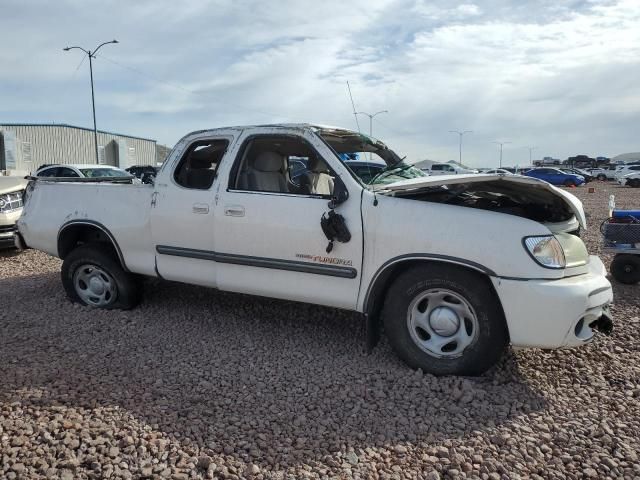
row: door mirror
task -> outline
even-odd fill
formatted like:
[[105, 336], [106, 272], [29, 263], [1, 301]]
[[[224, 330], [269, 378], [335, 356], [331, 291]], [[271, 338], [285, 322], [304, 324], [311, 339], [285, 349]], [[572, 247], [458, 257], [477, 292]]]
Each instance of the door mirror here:
[[349, 197], [349, 192], [340, 177], [335, 176], [333, 194], [328, 206], [331, 209], [335, 209], [339, 205], [345, 202]]

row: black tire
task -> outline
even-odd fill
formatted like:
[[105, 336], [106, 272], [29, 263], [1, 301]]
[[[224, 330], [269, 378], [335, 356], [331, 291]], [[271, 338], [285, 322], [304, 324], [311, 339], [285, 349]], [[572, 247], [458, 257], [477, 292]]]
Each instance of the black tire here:
[[628, 284], [634, 284], [640, 282], [640, 255], [628, 254], [617, 254], [614, 258], [610, 266], [610, 270], [613, 277], [615, 279], [621, 283]]
[[[453, 265], [432, 263], [414, 267], [400, 274], [388, 290], [382, 312], [382, 318], [387, 336], [396, 354], [411, 367], [436, 375], [480, 375], [497, 363], [506, 349], [509, 339], [503, 312], [498, 298], [488, 280], [480, 274]], [[473, 340], [457, 357], [449, 357], [439, 358], [427, 352], [413, 340], [408, 318], [410, 308], [420, 296], [427, 292], [440, 289], [448, 290], [463, 298], [475, 312], [478, 327]]]
[[[142, 292], [141, 282], [135, 276], [124, 271], [114, 252], [107, 246], [96, 243], [90, 243], [79, 246], [67, 255], [62, 263], [61, 276], [63, 285], [68, 297], [72, 302], [94, 307], [106, 309], [118, 309], [127, 310], [135, 307], [140, 303]], [[104, 271], [113, 279], [115, 287], [115, 294], [110, 297], [107, 304], [98, 306], [84, 301], [78, 293], [74, 284], [74, 277], [79, 269], [88, 265], [92, 265]]]
[[637, 188], [640, 187], [640, 179], [631, 179], [627, 181], [627, 185], [633, 188]]
[[598, 174], [597, 177], [598, 180], [603, 181], [607, 180], [607, 176], [604, 174]]
[[570, 187], [575, 186], [575, 181], [571, 180], [572, 179], [568, 179], [566, 180], [565, 180], [564, 184], [566, 187]]

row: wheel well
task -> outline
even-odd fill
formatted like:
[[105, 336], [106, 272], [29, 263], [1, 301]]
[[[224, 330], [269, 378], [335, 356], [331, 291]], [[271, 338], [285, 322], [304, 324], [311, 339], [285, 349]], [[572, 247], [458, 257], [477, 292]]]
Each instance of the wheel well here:
[[104, 227], [93, 224], [78, 223], [68, 225], [61, 230], [58, 236], [58, 254], [59, 258], [63, 259], [72, 251], [79, 246], [88, 243], [100, 243], [112, 254], [119, 260], [123, 269], [127, 270], [122, 257], [119, 247], [109, 232]]
[[[499, 302], [499, 298], [491, 281], [487, 272], [480, 271], [479, 269], [444, 260], [430, 259], [407, 259], [392, 264], [387, 267], [374, 278], [374, 283], [370, 288], [365, 299], [364, 313], [373, 318], [378, 320], [388, 290], [398, 276], [409, 269], [418, 266], [432, 264], [446, 264], [453, 269], [461, 270], [476, 276], [482, 281], [487, 281]], [[506, 328], [506, 320], [504, 316], [504, 312], [500, 302], [500, 308], [503, 313], [503, 318]]]

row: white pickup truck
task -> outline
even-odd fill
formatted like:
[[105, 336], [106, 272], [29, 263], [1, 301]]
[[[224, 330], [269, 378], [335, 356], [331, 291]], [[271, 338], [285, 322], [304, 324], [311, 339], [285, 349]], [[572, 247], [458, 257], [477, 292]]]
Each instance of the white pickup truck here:
[[[498, 361], [507, 346], [553, 348], [588, 344], [596, 329], [608, 333], [613, 325], [607, 309], [613, 294], [600, 258], [589, 255], [577, 232], [586, 225], [583, 207], [575, 196], [538, 179], [509, 175], [464, 175], [425, 177], [380, 141], [349, 130], [305, 124], [221, 128], [190, 133], [177, 143], [152, 185], [78, 182], [39, 177], [29, 184], [16, 242], [19, 246], [38, 249], [63, 259], [62, 284], [72, 301], [99, 308], [133, 308], [141, 298], [140, 278], [153, 277], [239, 292], [347, 309], [363, 313], [372, 341], [380, 324], [397, 354], [412, 367], [436, 374], [480, 374]], [[365, 185], [339, 157], [345, 153], [370, 153], [388, 166]], [[297, 174], [289, 175], [294, 161]]]

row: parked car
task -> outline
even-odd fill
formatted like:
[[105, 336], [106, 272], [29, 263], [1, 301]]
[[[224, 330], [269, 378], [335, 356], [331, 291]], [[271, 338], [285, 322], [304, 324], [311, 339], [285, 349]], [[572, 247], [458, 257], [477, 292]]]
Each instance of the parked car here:
[[487, 174], [497, 174], [512, 175], [513, 173], [508, 170], [500, 168], [498, 169], [492, 169], [485, 171], [484, 171], [480, 173]]
[[137, 165], [125, 169], [125, 171], [132, 175], [141, 180], [142, 183], [153, 183], [158, 171], [158, 168], [150, 165], [145, 165], [141, 166]]
[[88, 164], [64, 165], [50, 165], [39, 168], [34, 175], [37, 177], [74, 178], [91, 178], [114, 177], [127, 178], [132, 179], [136, 177], [128, 172], [117, 167], [106, 165], [94, 165]]
[[619, 165], [616, 167], [614, 175], [616, 180], [619, 180], [626, 175], [630, 173], [640, 172], [640, 165], [634, 164], [626, 164], [624, 165]]
[[0, 248], [14, 247], [14, 234], [16, 230], [16, 222], [22, 213], [23, 203], [23, 194], [28, 182], [21, 177], [5, 176], [0, 176]]
[[574, 174], [583, 177], [586, 183], [593, 181], [595, 177], [589, 173], [589, 172], [579, 168], [565, 167], [561, 168], [560, 169], [560, 170], [566, 173]]
[[391, 183], [400, 180], [429, 176], [428, 173], [409, 164], [403, 163], [396, 168], [390, 168], [386, 165], [381, 163], [358, 161], [344, 161], [344, 164], [348, 166], [365, 184], [369, 184], [374, 180], [376, 184]]
[[604, 181], [608, 179], [608, 170], [604, 168], [592, 168], [590, 169], [586, 169], [586, 170], [590, 175], [598, 180]]
[[361, 161], [344, 161], [344, 164], [348, 166], [364, 183], [369, 183], [372, 179], [385, 170], [386, 164], [382, 163], [378, 163]]
[[452, 175], [461, 174], [478, 173], [478, 170], [472, 169], [468, 169], [458, 166], [460, 165], [449, 163], [436, 163], [431, 165], [429, 172], [430, 175]]
[[555, 168], [535, 168], [524, 173], [525, 176], [541, 179], [553, 185], [576, 186], [586, 183], [584, 177], [570, 173], [567, 173]]
[[[288, 124], [199, 130], [181, 139], [162, 168], [154, 185], [113, 184], [106, 178], [91, 185], [38, 177], [29, 184], [23, 216], [18, 222], [17, 245], [34, 248], [62, 259], [61, 283], [71, 301], [101, 309], [131, 309], [141, 300], [140, 277], [152, 277], [262, 296], [297, 301], [362, 312], [371, 340], [378, 336], [380, 321], [393, 349], [410, 366], [434, 374], [478, 375], [496, 363], [509, 343], [518, 347], [553, 348], [586, 345], [598, 330], [608, 333], [612, 325], [608, 306], [614, 297], [601, 259], [589, 255], [582, 240], [572, 232], [587, 224], [582, 204], [574, 195], [538, 179], [514, 175], [467, 175], [400, 178], [398, 174], [413, 167], [382, 142], [353, 131], [333, 127]], [[365, 150], [383, 161], [395, 182], [381, 176], [364, 185], [338, 154]], [[297, 184], [290, 180], [288, 162], [305, 157], [307, 171]]]
[[619, 178], [618, 181], [619, 185], [628, 186], [636, 188], [640, 187], [640, 172], [633, 172], [625, 175]]

